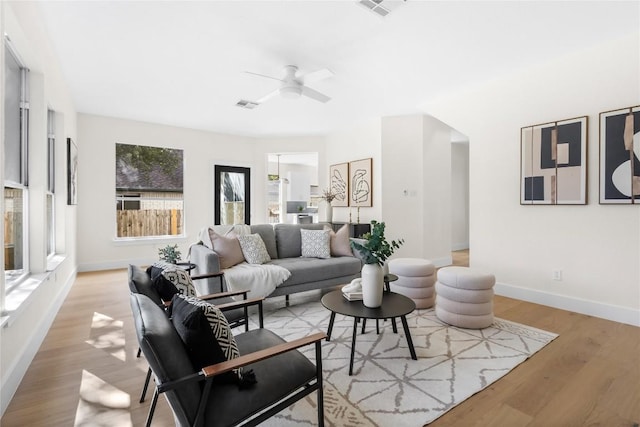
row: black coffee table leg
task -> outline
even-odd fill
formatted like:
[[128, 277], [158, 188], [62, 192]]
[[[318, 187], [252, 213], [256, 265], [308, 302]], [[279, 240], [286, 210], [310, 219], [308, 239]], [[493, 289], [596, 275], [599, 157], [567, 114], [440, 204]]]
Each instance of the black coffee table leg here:
[[392, 329], [394, 333], [397, 333], [397, 327], [395, 318], [391, 318], [392, 325]]
[[406, 316], [401, 316], [401, 319], [403, 326], [406, 338], [409, 348], [412, 360], [417, 360], [417, 358], [413, 344], [408, 325], [406, 318]]
[[330, 341], [330, 339], [333, 327], [335, 317], [336, 313], [335, 312], [331, 312], [330, 320], [327, 334], [326, 341]]
[[353, 330], [352, 337], [351, 354], [350, 358], [349, 375], [350, 376], [352, 375], [354, 358], [355, 347], [356, 343], [357, 327], [357, 322], [358, 322], [357, 318], [354, 318]]

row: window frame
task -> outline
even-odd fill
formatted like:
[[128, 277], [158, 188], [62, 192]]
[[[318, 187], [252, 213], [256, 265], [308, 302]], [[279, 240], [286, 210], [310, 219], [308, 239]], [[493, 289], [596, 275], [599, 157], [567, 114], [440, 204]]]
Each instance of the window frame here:
[[[116, 148], [115, 161], [116, 173], [115, 182], [114, 237], [114, 242], [130, 242], [183, 239], [185, 235], [184, 170], [185, 166], [184, 157], [184, 149], [152, 145], [124, 143], [116, 142]], [[180, 167], [181, 173], [179, 190], [144, 187], [145, 188], [127, 188], [119, 186], [118, 179], [118, 145], [126, 145], [157, 149], [162, 150], [171, 150], [180, 152]], [[177, 224], [178, 232], [175, 234], [153, 234], [140, 236], [120, 235], [119, 224], [119, 212], [126, 211], [144, 210], [145, 205], [152, 205], [159, 203], [163, 205], [179, 203], [180, 218]], [[166, 197], [159, 197], [153, 193], [179, 194], [181, 196], [176, 198]], [[128, 203], [138, 203], [140, 208], [136, 209], [126, 208]], [[158, 210], [171, 210], [165, 207]]]
[[55, 141], [56, 143], [55, 128], [56, 112], [48, 108], [47, 115], [47, 180], [46, 203], [47, 219], [46, 217], [47, 241], [46, 247], [47, 249], [47, 257], [49, 258], [55, 255], [56, 251], [56, 237], [55, 222], [56, 218], [55, 177], [56, 170], [55, 157]]
[[[9, 65], [7, 61], [8, 54], [20, 69], [19, 132], [18, 142], [20, 146], [17, 151], [20, 157], [19, 182], [6, 178], [7, 170], [4, 171], [3, 181], [5, 189], [16, 189], [21, 191], [22, 199], [22, 228], [21, 232], [22, 244], [22, 269], [4, 270], [4, 295], [8, 294], [22, 282], [30, 274], [29, 261], [29, 193], [28, 189], [29, 179], [28, 163], [29, 159], [29, 69], [27, 68], [8, 37], [5, 35], [4, 51], [5, 55], [4, 73]], [[4, 133], [4, 148], [6, 157], [6, 144], [13, 143]], [[6, 110], [4, 110], [3, 126], [6, 131]], [[2, 212], [6, 212], [6, 204]], [[6, 234], [3, 241], [7, 240]]]

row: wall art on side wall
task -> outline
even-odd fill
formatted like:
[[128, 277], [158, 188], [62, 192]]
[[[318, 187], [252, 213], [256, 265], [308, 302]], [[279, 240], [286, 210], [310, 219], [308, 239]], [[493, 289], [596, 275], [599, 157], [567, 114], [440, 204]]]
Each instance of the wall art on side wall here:
[[331, 165], [329, 169], [329, 187], [332, 193], [336, 195], [335, 199], [331, 203], [332, 206], [341, 207], [349, 206], [349, 164], [345, 162], [339, 164]]
[[372, 159], [370, 158], [349, 162], [349, 176], [350, 206], [359, 207], [372, 207], [372, 201], [373, 192], [372, 183]]
[[78, 167], [78, 153], [76, 145], [71, 138], [67, 138], [67, 205], [76, 205], [77, 203]]
[[521, 128], [521, 194], [520, 203], [524, 205], [537, 204], [587, 204], [587, 116], [525, 127]]
[[640, 204], [640, 106], [635, 106], [622, 109], [600, 113], [600, 204]]

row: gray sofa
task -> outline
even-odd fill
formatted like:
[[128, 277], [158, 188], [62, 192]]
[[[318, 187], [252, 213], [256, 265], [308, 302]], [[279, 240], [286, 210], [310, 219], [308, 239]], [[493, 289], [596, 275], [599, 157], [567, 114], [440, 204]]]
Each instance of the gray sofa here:
[[[249, 226], [252, 234], [259, 234], [264, 242], [271, 259], [270, 263], [278, 265], [285, 268], [291, 272], [291, 276], [274, 290], [269, 296], [281, 296], [311, 290], [331, 287], [342, 284], [346, 284], [360, 276], [362, 262], [360, 258], [356, 256], [352, 257], [344, 256], [326, 259], [310, 258], [301, 258], [301, 238], [300, 229], [322, 230], [325, 225], [321, 224], [261, 224]], [[192, 246], [190, 252], [190, 261], [196, 265], [193, 274], [198, 275], [220, 272], [220, 264], [218, 256], [214, 251], [201, 243]], [[204, 284], [205, 288], [199, 287], [199, 292], [207, 293], [220, 292], [220, 285], [218, 279], [212, 279]]]

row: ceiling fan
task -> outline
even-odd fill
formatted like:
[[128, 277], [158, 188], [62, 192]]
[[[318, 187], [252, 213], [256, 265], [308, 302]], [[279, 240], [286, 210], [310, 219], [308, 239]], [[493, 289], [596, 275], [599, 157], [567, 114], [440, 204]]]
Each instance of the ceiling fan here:
[[284, 78], [279, 78], [265, 75], [247, 71], [245, 73], [261, 77], [272, 79], [281, 82], [279, 88], [255, 101], [246, 101], [255, 104], [252, 108], [263, 103], [279, 94], [285, 98], [296, 99], [303, 95], [320, 102], [324, 103], [328, 102], [331, 98], [305, 85], [305, 83], [316, 82], [333, 76], [333, 73], [327, 69], [322, 69], [302, 75], [297, 75], [298, 67], [293, 65], [288, 65], [284, 67]]

